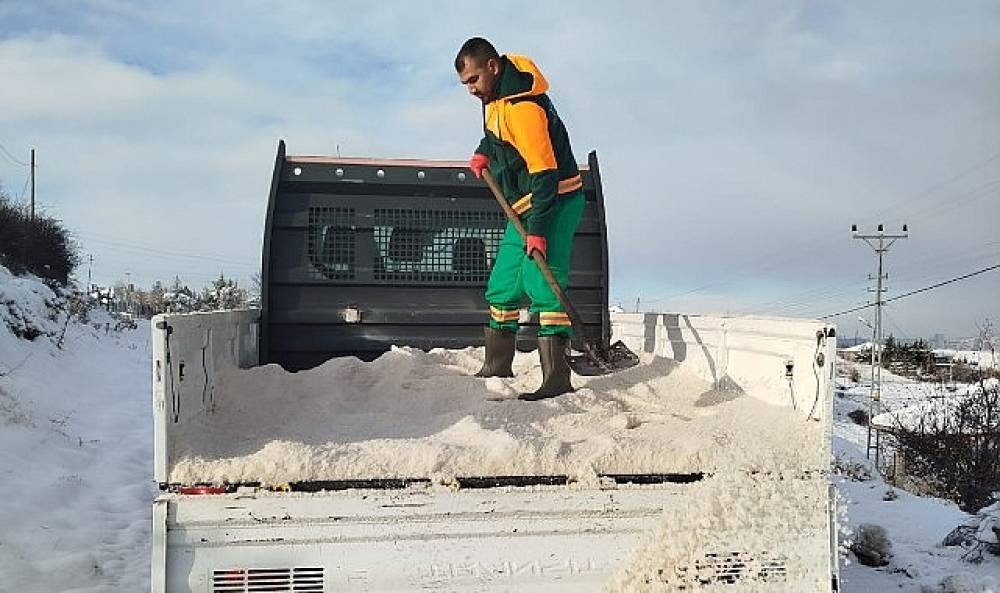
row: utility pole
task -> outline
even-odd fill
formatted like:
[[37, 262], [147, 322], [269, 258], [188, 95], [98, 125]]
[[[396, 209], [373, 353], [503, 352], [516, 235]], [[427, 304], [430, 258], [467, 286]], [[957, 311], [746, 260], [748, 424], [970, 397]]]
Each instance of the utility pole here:
[[35, 214], [35, 170], [36, 166], [35, 157], [35, 149], [31, 149], [30, 178], [31, 191], [30, 196], [30, 218], [31, 222], [34, 222]]
[[125, 292], [126, 298], [126, 312], [131, 314], [133, 311], [132, 302], [133, 298], [133, 294], [131, 278], [132, 273], [130, 271], [126, 271], [125, 274], [127, 279], [126, 282]]
[[867, 441], [867, 457], [871, 459], [873, 450], [875, 454], [875, 468], [879, 468], [880, 433], [876, 428], [873, 436], [872, 421], [881, 411], [881, 396], [882, 328], [882, 307], [884, 303], [883, 294], [887, 290], [883, 286], [883, 280], [888, 278], [883, 269], [883, 256], [895, 241], [909, 237], [907, 224], [902, 224], [902, 234], [885, 234], [883, 223], [877, 226], [877, 233], [860, 234], [856, 224], [851, 227], [853, 238], [862, 240], [875, 250], [877, 257], [877, 273], [875, 277], [869, 276], [869, 280], [875, 280], [876, 288], [867, 290], [875, 293], [876, 310], [873, 331], [871, 360], [872, 370], [872, 378]]
[[91, 276], [93, 260], [93, 254], [88, 254], [89, 263], [88, 264], [88, 270], [87, 291], [89, 295], [92, 287], [91, 282]]

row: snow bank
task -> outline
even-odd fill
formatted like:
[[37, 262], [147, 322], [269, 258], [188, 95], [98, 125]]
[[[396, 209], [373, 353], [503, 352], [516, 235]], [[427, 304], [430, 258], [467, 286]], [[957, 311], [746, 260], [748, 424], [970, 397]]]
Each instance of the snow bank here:
[[876, 415], [872, 420], [873, 426], [889, 430], [900, 429], [912, 431], [944, 429], [958, 421], [957, 415], [970, 398], [975, 398], [983, 393], [983, 388], [996, 389], [998, 379], [985, 379], [982, 384], [974, 384], [963, 387], [961, 391], [952, 394], [936, 389], [924, 398], [910, 405]]
[[[993, 507], [986, 509], [976, 517], [962, 512], [954, 502], [916, 496], [895, 488], [893, 496], [885, 496], [892, 487], [882, 480], [865, 454], [867, 430], [848, 419], [849, 411], [868, 405], [867, 389], [845, 389], [835, 397], [834, 451], [837, 474], [834, 481], [842, 497], [848, 520], [846, 533], [854, 532], [862, 523], [873, 523], [885, 527], [892, 541], [893, 555], [888, 566], [875, 568], [862, 565], [851, 555], [841, 563], [842, 590], [846, 592], [901, 591], [916, 593], [1000, 593], [1000, 558], [987, 554], [979, 564], [971, 564], [963, 558], [969, 548], [961, 541], [954, 547], [942, 547], [942, 541], [959, 525], [968, 526], [973, 536], [978, 535], [983, 524], [992, 527]], [[915, 406], [942, 393], [932, 385], [895, 380], [883, 390], [883, 403], [889, 408]], [[950, 396], [961, 397], [964, 393]]]
[[566, 475], [585, 482], [603, 473], [683, 473], [762, 467], [775, 458], [799, 468], [826, 468], [819, 423], [805, 421], [791, 409], [766, 405], [736, 390], [717, 390], [670, 360], [647, 357], [640, 366], [611, 376], [574, 379], [578, 392], [542, 402], [517, 402], [517, 393], [535, 389], [541, 380], [536, 353], [518, 353], [515, 362], [516, 379], [478, 379], [470, 376], [482, 363], [483, 349], [421, 351], [397, 347], [370, 364], [352, 358], [334, 359], [315, 369], [291, 374], [274, 365], [226, 372], [217, 379], [214, 412], [184, 426], [173, 439], [171, 483], [284, 482], [392, 477], [429, 478], [446, 483], [460, 476], [507, 475]]
[[[85, 324], [52, 320], [62, 314], [59, 296], [35, 278], [14, 277], [0, 266], [0, 526], [0, 591], [31, 593], [70, 591], [77, 593], [130, 593], [149, 589], [150, 504], [155, 492], [152, 473], [148, 331], [105, 334]], [[61, 350], [54, 339], [28, 339], [36, 330], [40, 335], [61, 336], [66, 328]], [[102, 311], [95, 311], [94, 322], [111, 320]]]
[[16, 336], [32, 340], [41, 335], [54, 335], [62, 329], [59, 320], [63, 313], [60, 296], [34, 276], [19, 277], [12, 274], [7, 268], [0, 266], [0, 326]]

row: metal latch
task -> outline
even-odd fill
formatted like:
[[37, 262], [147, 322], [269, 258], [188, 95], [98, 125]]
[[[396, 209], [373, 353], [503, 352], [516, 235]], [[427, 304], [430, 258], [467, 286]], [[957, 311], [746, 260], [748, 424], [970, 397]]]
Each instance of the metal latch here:
[[343, 317], [345, 323], [353, 324], [360, 323], [362, 318], [362, 314], [359, 308], [353, 306], [349, 306], [344, 309], [342, 313]]

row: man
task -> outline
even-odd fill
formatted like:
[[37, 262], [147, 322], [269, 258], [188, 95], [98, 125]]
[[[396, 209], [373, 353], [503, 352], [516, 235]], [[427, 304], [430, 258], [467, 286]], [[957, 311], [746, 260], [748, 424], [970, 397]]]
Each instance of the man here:
[[533, 258], [545, 258], [563, 291], [568, 281], [573, 238], [584, 208], [583, 185], [565, 128], [547, 94], [548, 84], [537, 66], [527, 57], [515, 55], [500, 56], [492, 44], [481, 37], [465, 41], [454, 62], [460, 81], [483, 105], [484, 137], [470, 161], [470, 168], [478, 178], [487, 167], [502, 189], [506, 199], [525, 224], [529, 236], [523, 241], [512, 224], [508, 223], [487, 285], [486, 298], [492, 315], [485, 331], [486, 359], [477, 377], [511, 377], [520, 309], [526, 296], [531, 301], [531, 311], [539, 314], [538, 348], [543, 375], [542, 385], [535, 393], [521, 394], [520, 399], [538, 400], [573, 391], [566, 355], [571, 329], [571, 321], [545, 280]]

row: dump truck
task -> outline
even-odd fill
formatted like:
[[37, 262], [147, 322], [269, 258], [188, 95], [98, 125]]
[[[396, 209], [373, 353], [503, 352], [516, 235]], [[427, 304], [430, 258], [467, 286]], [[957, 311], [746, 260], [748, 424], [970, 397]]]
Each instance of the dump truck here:
[[[836, 328], [814, 320], [651, 313], [609, 313], [607, 227], [597, 154], [581, 166], [588, 203], [577, 234], [568, 291], [584, 322], [578, 333], [601, 343], [620, 339], [643, 358], [639, 366], [624, 372], [619, 395], [601, 399], [601, 383], [585, 383], [578, 392], [543, 402], [486, 402], [520, 415], [538, 405], [563, 415], [581, 413], [584, 399], [612, 408], [631, 396], [657, 408], [647, 415], [614, 411], [627, 419], [600, 437], [610, 449], [580, 472], [573, 443], [565, 443], [552, 455], [565, 466], [523, 463], [514, 474], [475, 458], [448, 466], [447, 479], [428, 469], [345, 470], [353, 454], [334, 449], [335, 462], [302, 471], [291, 458], [266, 472], [216, 473], [209, 469], [240, 454], [253, 455], [272, 437], [299, 447], [323, 447], [295, 431], [322, 407], [322, 397], [306, 404], [295, 391], [275, 394], [275, 383], [251, 381], [254, 371], [293, 378], [348, 358], [355, 373], [385, 357], [427, 352], [477, 352], [488, 311], [482, 293], [506, 220], [486, 187], [459, 162], [288, 156], [281, 141], [275, 162], [264, 231], [260, 309], [160, 315], [152, 320], [154, 474], [162, 493], [153, 501], [152, 584], [153, 593], [268, 592], [538, 591], [765, 591], [826, 592], [839, 590], [836, 508], [829, 474]], [[708, 387], [685, 407], [649, 389], [667, 375], [695, 377]], [[537, 320], [524, 310], [518, 348], [530, 352]], [[416, 446], [430, 437], [403, 433], [380, 435], [382, 442]], [[350, 376], [333, 375], [339, 393], [356, 388]], [[452, 368], [449, 384], [474, 385]], [[645, 438], [629, 441], [619, 435], [649, 429]], [[783, 422], [753, 420], [760, 409]], [[613, 450], [626, 441], [633, 448], [620, 455]], [[231, 389], [232, 377], [243, 377], [238, 393]], [[504, 390], [502, 379], [490, 379], [492, 389]]]

